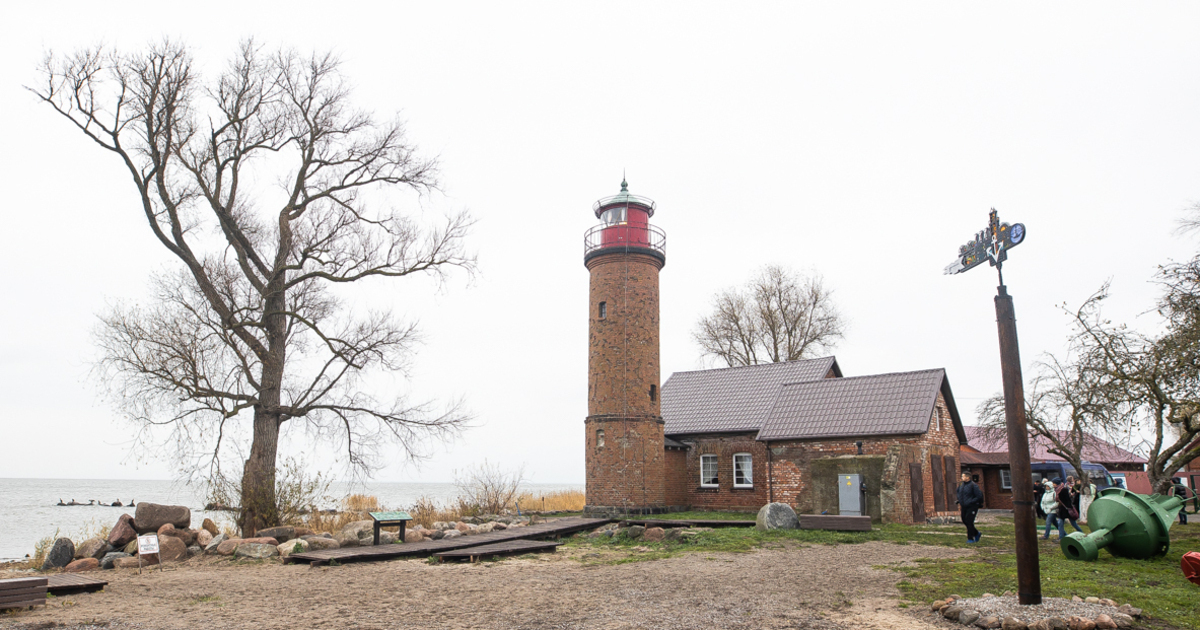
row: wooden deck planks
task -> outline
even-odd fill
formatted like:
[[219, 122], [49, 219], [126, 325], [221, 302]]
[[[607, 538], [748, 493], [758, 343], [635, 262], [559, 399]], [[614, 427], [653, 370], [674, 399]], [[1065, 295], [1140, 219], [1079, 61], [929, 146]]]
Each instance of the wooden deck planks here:
[[867, 516], [849, 516], [806, 514], [798, 514], [799, 524], [799, 529], [818, 530], [855, 531], [872, 531], [871, 517]]
[[31, 607], [45, 604], [48, 578], [39, 577], [0, 580], [0, 610]]
[[48, 576], [47, 592], [57, 596], [85, 592], [91, 592], [102, 590], [108, 583], [107, 581], [89, 577], [79, 574], [63, 573]]
[[432, 555], [440, 560], [453, 559], [469, 559], [472, 563], [481, 558], [504, 556], [529, 553], [546, 552], [552, 552], [563, 543], [555, 541], [514, 540], [485, 545], [469, 547], [461, 549], [441, 552]]
[[367, 547], [353, 547], [315, 551], [293, 554], [284, 559], [285, 563], [309, 562], [315, 565], [325, 564], [331, 561], [345, 562], [383, 560], [406, 557], [427, 557], [436, 553], [521, 539], [559, 537], [608, 523], [611, 519], [570, 517], [527, 526], [486, 533], [418, 543], [393, 544]]
[[642, 525], [649, 527], [708, 527], [712, 528], [727, 527], [755, 527], [756, 521], [752, 520], [719, 520], [689, 519], [678, 520], [666, 519], [624, 519], [623, 523]]

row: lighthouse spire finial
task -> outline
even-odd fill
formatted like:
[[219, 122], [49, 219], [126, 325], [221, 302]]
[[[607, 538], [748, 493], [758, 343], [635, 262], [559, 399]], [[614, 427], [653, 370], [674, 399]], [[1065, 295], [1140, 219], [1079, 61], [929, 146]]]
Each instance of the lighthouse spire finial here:
[[625, 169], [623, 169], [623, 175], [621, 185], [621, 192], [626, 193], [628, 192], [628, 185], [626, 179]]

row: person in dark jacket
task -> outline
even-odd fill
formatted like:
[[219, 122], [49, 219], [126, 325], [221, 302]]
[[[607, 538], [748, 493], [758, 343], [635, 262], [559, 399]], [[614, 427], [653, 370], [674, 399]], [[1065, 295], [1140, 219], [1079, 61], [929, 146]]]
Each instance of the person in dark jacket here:
[[1186, 500], [1188, 493], [1188, 488], [1182, 483], [1182, 479], [1178, 477], [1174, 477], [1172, 480], [1173, 485], [1172, 490], [1174, 495], [1185, 500], [1178, 514], [1180, 525], [1187, 525]]
[[975, 543], [980, 540], [981, 534], [975, 527], [974, 522], [978, 511], [983, 504], [983, 494], [978, 485], [973, 482], [970, 473], [964, 472], [961, 477], [962, 482], [957, 490], [957, 502], [960, 507], [960, 513], [963, 523], [967, 528], [968, 543]]

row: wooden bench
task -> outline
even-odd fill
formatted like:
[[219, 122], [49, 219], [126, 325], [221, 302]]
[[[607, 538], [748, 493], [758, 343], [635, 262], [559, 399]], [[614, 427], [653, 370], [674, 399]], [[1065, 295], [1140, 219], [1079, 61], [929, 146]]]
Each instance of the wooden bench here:
[[380, 531], [382, 526], [392, 526], [399, 525], [399, 543], [405, 542], [406, 525], [412, 518], [407, 512], [397, 511], [391, 512], [369, 512], [374, 522], [373, 527], [374, 543], [377, 547], [380, 543]]
[[832, 515], [798, 514], [799, 524], [799, 529], [816, 530], [859, 531], [872, 531], [871, 519], [869, 516], [848, 516]]
[[0, 580], [0, 610], [30, 607], [46, 604], [48, 579], [44, 577], [32, 577]]

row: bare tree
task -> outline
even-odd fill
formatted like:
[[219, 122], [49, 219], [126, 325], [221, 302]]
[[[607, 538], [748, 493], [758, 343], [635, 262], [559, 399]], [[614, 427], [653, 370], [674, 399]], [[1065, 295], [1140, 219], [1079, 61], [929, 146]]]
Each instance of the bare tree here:
[[693, 336], [705, 355], [719, 359], [731, 367], [802, 359], [832, 349], [844, 335], [845, 323], [832, 300], [832, 291], [825, 286], [820, 275], [806, 276], [776, 265], [765, 266], [745, 287], [726, 289], [715, 296], [713, 313], [700, 319]]
[[270, 54], [248, 41], [223, 71], [203, 83], [186, 48], [168, 41], [131, 55], [95, 47], [64, 58], [48, 57], [35, 94], [126, 167], [152, 234], [181, 264], [177, 271], [154, 277], [155, 299], [151, 305], [119, 307], [103, 317], [97, 336], [104, 354], [100, 366], [125, 414], [146, 427], [167, 426], [183, 457], [193, 457], [192, 471], [219, 473], [221, 449], [249, 415], [252, 437], [241, 475], [242, 528], [247, 533], [279, 523], [275, 478], [280, 428], [295, 419], [316, 436], [338, 441], [353, 468], [368, 470], [388, 438], [411, 457], [424, 438], [452, 434], [468, 419], [455, 405], [442, 414], [401, 400], [379, 401], [359, 387], [371, 370], [403, 370], [416, 342], [416, 330], [385, 312], [353, 315], [334, 292], [350, 283], [418, 274], [441, 276], [452, 268], [473, 269], [474, 259], [462, 249], [470, 218], [464, 213], [427, 226], [393, 209], [396, 194], [427, 191], [436, 185], [436, 162], [418, 157], [399, 120], [381, 122], [353, 107], [336, 57], [281, 51]]

